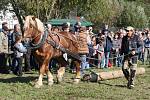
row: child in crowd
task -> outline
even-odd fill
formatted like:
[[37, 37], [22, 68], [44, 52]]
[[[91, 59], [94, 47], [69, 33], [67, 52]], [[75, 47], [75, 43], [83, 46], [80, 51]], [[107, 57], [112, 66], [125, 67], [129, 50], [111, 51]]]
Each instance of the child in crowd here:
[[22, 65], [23, 57], [23, 53], [27, 52], [27, 50], [23, 45], [21, 42], [21, 38], [22, 38], [21, 34], [18, 33], [15, 38], [14, 51], [14, 61], [13, 59], [14, 63], [13, 62], [14, 66], [13, 64], [14, 68], [14, 74], [19, 75], [17, 76], [22, 76], [23, 72], [22, 74]]
[[114, 36], [112, 44], [113, 44], [112, 49], [113, 53], [112, 51], [113, 55], [113, 58], [114, 56], [113, 62], [115, 65], [116, 66], [120, 67], [121, 66], [120, 57], [120, 51], [119, 51], [121, 47], [121, 40], [120, 40], [117, 32]]
[[99, 40], [100, 41], [96, 41], [98, 42], [96, 46], [96, 51], [98, 59], [98, 68], [104, 68], [105, 64], [105, 60], [104, 49], [104, 37], [106, 36], [102, 35]]

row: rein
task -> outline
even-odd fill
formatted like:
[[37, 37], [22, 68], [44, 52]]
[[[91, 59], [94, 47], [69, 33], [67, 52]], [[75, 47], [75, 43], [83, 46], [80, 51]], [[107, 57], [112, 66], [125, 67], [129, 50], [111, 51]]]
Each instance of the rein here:
[[32, 45], [35, 46], [39, 44], [42, 39], [43, 34], [42, 36], [39, 32], [38, 35], [31, 39], [33, 40], [30, 41], [32, 41], [38, 37], [40, 34], [40, 39], [37, 44], [35, 44], [31, 42], [31, 46]]
[[[48, 37], [48, 33], [47, 28], [44, 32], [44, 34], [40, 36], [40, 41], [39, 39], [38, 43], [35, 44], [32, 42], [29, 43], [27, 47], [30, 49], [36, 49], [42, 46], [47, 38]], [[36, 37], [40, 35], [39, 33]], [[33, 42], [33, 39], [35, 39], [34, 37], [32, 40]]]

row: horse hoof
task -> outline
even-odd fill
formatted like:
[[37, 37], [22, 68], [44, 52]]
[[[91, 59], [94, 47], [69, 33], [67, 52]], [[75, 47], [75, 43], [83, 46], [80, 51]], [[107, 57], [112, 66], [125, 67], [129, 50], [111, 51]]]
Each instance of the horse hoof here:
[[42, 88], [40, 87], [44, 84], [39, 84], [38, 82], [36, 83], [35, 83], [34, 87], [37, 88]]
[[48, 85], [51, 86], [53, 85], [54, 81], [48, 81]]
[[37, 88], [41, 88], [42, 86], [43, 85], [35, 84], [34, 87]]
[[57, 76], [57, 82], [58, 84], [62, 82], [63, 78], [64, 77]]
[[80, 79], [74, 79], [73, 83], [76, 84], [78, 84], [80, 81]]

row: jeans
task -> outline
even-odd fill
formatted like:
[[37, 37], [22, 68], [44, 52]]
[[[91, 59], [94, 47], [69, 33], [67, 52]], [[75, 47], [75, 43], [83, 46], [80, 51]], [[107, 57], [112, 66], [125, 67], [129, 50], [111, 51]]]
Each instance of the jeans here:
[[87, 64], [86, 59], [86, 55], [80, 55], [81, 63], [81, 75], [85, 74], [84, 73], [85, 68], [86, 69]]
[[18, 57], [20, 58], [15, 57], [13, 60], [14, 72], [15, 74], [20, 73], [18, 74], [22, 74], [22, 65], [23, 57]]
[[116, 63], [118, 67], [121, 67], [123, 62], [123, 57], [119, 54], [118, 53], [117, 62], [118, 63]]
[[145, 50], [144, 55], [144, 64], [146, 61], [150, 62], [150, 48], [145, 48], [144, 52]]
[[98, 68], [104, 68], [105, 66], [105, 55], [98, 54]]
[[122, 66], [122, 58], [120, 54], [119, 53], [119, 52], [114, 53], [116, 54], [112, 54], [115, 56], [112, 56], [116, 58], [113, 59], [115, 66], [119, 67]]
[[105, 52], [105, 66], [107, 69], [109, 61], [110, 52]]
[[142, 61], [144, 64], [144, 53], [142, 52], [140, 52], [138, 56], [138, 60]]

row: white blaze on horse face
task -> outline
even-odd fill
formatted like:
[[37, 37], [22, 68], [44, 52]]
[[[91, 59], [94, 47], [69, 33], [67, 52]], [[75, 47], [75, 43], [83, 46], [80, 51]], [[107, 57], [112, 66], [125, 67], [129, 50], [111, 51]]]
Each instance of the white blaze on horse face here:
[[29, 16], [27, 16], [26, 18], [25, 16], [24, 27], [24, 37], [26, 37], [29, 33], [28, 34], [30, 22], [29, 21]]
[[37, 19], [33, 16], [26, 16], [24, 24], [24, 38], [30, 38], [33, 33], [33, 28], [38, 29], [37, 27], [38, 27], [36, 24], [36, 20], [34, 19]]
[[29, 27], [30, 23], [30, 18], [31, 17], [27, 16], [26, 15], [24, 24], [24, 28], [26, 31]]

